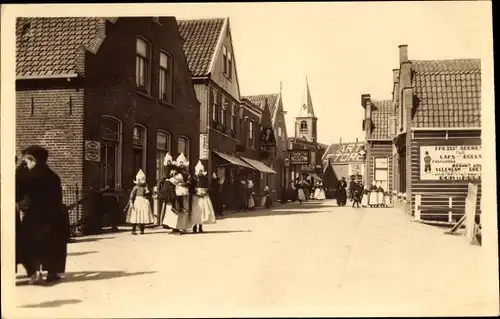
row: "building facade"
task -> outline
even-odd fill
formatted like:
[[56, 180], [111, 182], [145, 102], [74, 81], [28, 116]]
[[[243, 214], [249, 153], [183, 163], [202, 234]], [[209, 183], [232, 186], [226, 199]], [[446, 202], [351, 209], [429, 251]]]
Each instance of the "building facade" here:
[[363, 156], [361, 156], [360, 152], [365, 149], [365, 143], [357, 141], [351, 143], [340, 140], [339, 143], [333, 143], [327, 147], [322, 157], [322, 168], [325, 173], [329, 164], [333, 170], [333, 174], [328, 174], [331, 176], [325, 176], [325, 185], [335, 185], [343, 177], [348, 181], [352, 175], [361, 175], [365, 181], [365, 164]]
[[[183, 151], [191, 163], [198, 158], [199, 142], [199, 106], [182, 46], [183, 41], [178, 31], [176, 19], [172, 17], [148, 17], [92, 18], [77, 17], [73, 18], [21, 18], [17, 20], [16, 57], [16, 104], [17, 146], [19, 150], [31, 144], [39, 144], [47, 147], [50, 153], [49, 163], [60, 176], [64, 184], [78, 184], [86, 188], [98, 189], [104, 187], [123, 191], [125, 195], [132, 187], [136, 173], [141, 168], [146, 175], [148, 183], [153, 186], [163, 174], [163, 158], [168, 151], [175, 157]], [[32, 58], [35, 53], [38, 59]]]
[[396, 125], [393, 162], [394, 168], [393, 183], [399, 192], [406, 193], [408, 213], [424, 219], [452, 222], [460, 219], [465, 210], [465, 200], [469, 182], [478, 185], [478, 195], [477, 208], [480, 209], [481, 183], [481, 65], [480, 59], [424, 60], [409, 60], [408, 55], [408, 47], [402, 44], [399, 48], [399, 69], [393, 70], [394, 87], [393, 96], [393, 109]]
[[[284, 187], [289, 184], [288, 177], [286, 173], [286, 160], [288, 157], [287, 149], [288, 145], [288, 139], [285, 120], [285, 114], [281, 89], [279, 93], [271, 94], [266, 94], [246, 96], [245, 98], [260, 106], [263, 112], [262, 121], [262, 129], [266, 131], [269, 128], [273, 129], [271, 133], [274, 139], [273, 146], [269, 149], [262, 149], [261, 159], [267, 162], [268, 165], [275, 170], [277, 174], [268, 176], [269, 179], [267, 183], [273, 192], [273, 199], [281, 198], [281, 194]], [[261, 132], [261, 138], [265, 141], [266, 137], [265, 132]]]
[[393, 178], [393, 171], [394, 167], [393, 160], [393, 148], [392, 141], [396, 134], [395, 117], [393, 114], [393, 105], [391, 100], [373, 100], [369, 94], [365, 94], [361, 97], [364, 110], [363, 129], [365, 132], [365, 149], [366, 153], [365, 182], [366, 187], [370, 187], [374, 181], [382, 187], [386, 191], [394, 191]]

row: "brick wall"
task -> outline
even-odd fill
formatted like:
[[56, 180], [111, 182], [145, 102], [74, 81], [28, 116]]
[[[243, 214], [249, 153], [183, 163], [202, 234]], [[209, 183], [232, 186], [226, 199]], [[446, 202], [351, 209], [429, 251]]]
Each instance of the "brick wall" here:
[[34, 88], [33, 83], [23, 82], [16, 90], [16, 147], [18, 154], [26, 147], [36, 144], [46, 147], [49, 152], [49, 164], [60, 177], [63, 185], [73, 185], [77, 183], [81, 185], [83, 172], [82, 166], [83, 160], [83, 144], [81, 143], [83, 135], [83, 91], [72, 88], [56, 88], [50, 84], [49, 89], [43, 88]]
[[[165, 130], [171, 134], [171, 155], [177, 157], [177, 140], [180, 135], [189, 138], [190, 150], [189, 160], [192, 167], [197, 163], [199, 150], [199, 104], [194, 91], [189, 71], [182, 48], [181, 39], [178, 33], [176, 21], [173, 17], [162, 17], [159, 24], [151, 18], [120, 18], [115, 23], [107, 22], [107, 35], [96, 55], [86, 52], [86, 86], [85, 97], [86, 105], [84, 138], [99, 139], [100, 133], [100, 119], [102, 115], [113, 116], [122, 122], [123, 141], [122, 152], [122, 184], [125, 191], [130, 189], [136, 173], [132, 167], [133, 155], [132, 141], [133, 127], [136, 122], [147, 128], [146, 173], [149, 184], [153, 185], [156, 178], [156, 135], [158, 130]], [[136, 37], [141, 36], [150, 42], [152, 50], [151, 69], [151, 92], [149, 96], [137, 93], [135, 79]], [[158, 100], [159, 56], [162, 49], [173, 55], [173, 86], [174, 98], [173, 105], [168, 105]], [[99, 164], [85, 163], [85, 178], [87, 184], [97, 184], [100, 179]]]

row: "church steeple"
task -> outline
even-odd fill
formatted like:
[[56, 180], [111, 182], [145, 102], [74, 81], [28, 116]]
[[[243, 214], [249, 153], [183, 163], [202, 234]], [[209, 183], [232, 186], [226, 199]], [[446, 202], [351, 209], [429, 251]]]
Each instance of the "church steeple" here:
[[315, 117], [312, 100], [309, 86], [307, 76], [306, 77], [306, 85], [303, 94], [302, 98], [302, 102], [299, 114], [299, 117]]
[[300, 109], [299, 114], [296, 118], [295, 123], [295, 137], [298, 138], [304, 139], [309, 142], [317, 142], [317, 118], [314, 113], [313, 105], [309, 86], [307, 76], [306, 77], [306, 84], [305, 89], [303, 93], [302, 103]]

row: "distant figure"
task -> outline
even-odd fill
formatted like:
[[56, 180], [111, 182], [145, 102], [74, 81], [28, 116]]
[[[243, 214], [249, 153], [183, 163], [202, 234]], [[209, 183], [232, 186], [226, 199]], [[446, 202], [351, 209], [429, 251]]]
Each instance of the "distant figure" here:
[[378, 203], [376, 181], [372, 181], [372, 185], [369, 190], [369, 199], [368, 203], [370, 207], [376, 207]]
[[424, 170], [425, 173], [430, 173], [431, 171], [431, 161], [432, 159], [429, 154], [427, 150], [425, 153], [424, 162], [425, 163]]
[[345, 206], [347, 202], [347, 194], [346, 190], [347, 186], [347, 181], [346, 183], [345, 177], [342, 177], [340, 181], [338, 182], [337, 187], [337, 202], [339, 206]]

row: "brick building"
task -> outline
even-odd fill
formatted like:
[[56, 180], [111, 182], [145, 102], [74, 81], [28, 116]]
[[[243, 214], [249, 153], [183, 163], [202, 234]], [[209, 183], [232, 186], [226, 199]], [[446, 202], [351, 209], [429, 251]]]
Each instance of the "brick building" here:
[[395, 117], [393, 114], [393, 105], [391, 100], [379, 100], [371, 99], [370, 94], [365, 94], [361, 96], [361, 102], [364, 109], [363, 129], [365, 132], [365, 149], [366, 153], [365, 170], [366, 179], [364, 180], [367, 187], [371, 187], [373, 180], [380, 184], [383, 189], [391, 192], [394, 190], [393, 177], [393, 148], [392, 141], [395, 136]]
[[[393, 112], [396, 124], [393, 163], [394, 167], [393, 182], [397, 191], [407, 194], [407, 211], [419, 218], [451, 222], [459, 219], [464, 211], [468, 182], [477, 184], [479, 188], [477, 205], [479, 210], [481, 182], [481, 61], [477, 59], [423, 60], [409, 60], [408, 55], [408, 47], [402, 44], [399, 48], [399, 69], [393, 70], [394, 87], [393, 94]], [[453, 211], [449, 207], [461, 209], [461, 213]]]
[[131, 189], [137, 170], [142, 169], [147, 176], [148, 183], [152, 186], [163, 173], [163, 157], [168, 150], [174, 157], [183, 151], [192, 163], [198, 158], [199, 142], [199, 103], [193, 88], [189, 70], [182, 47], [183, 41], [178, 31], [176, 19], [172, 17], [135, 17], [111, 18], [75, 17], [71, 18], [18, 18], [16, 28], [16, 123], [17, 127], [16, 144], [18, 151], [31, 144], [39, 144], [47, 147], [50, 153], [49, 163], [61, 177], [63, 184], [78, 184], [86, 188], [99, 188], [105, 186], [127, 192]]
[[[275, 193], [276, 198], [280, 198], [283, 186], [288, 185], [288, 177], [285, 171], [285, 161], [288, 157], [287, 149], [288, 139], [285, 120], [285, 114], [282, 97], [281, 88], [279, 93], [246, 96], [245, 98], [260, 106], [263, 111], [263, 114], [265, 114], [264, 110], [266, 106], [269, 108], [270, 126], [272, 128], [275, 141], [273, 150], [273, 154], [269, 154], [268, 161], [268, 165], [278, 173], [274, 176], [269, 176], [269, 180], [268, 185]], [[263, 124], [265, 127], [265, 121], [263, 120]]]

